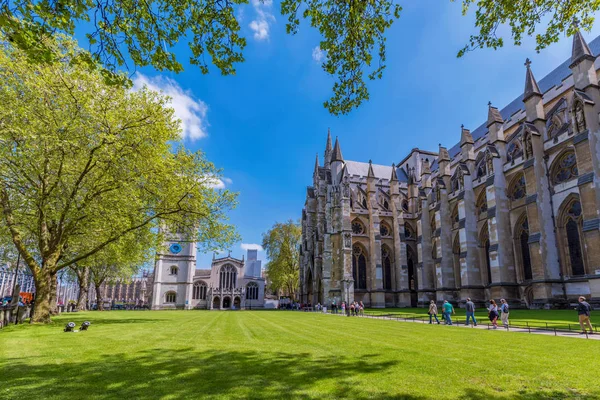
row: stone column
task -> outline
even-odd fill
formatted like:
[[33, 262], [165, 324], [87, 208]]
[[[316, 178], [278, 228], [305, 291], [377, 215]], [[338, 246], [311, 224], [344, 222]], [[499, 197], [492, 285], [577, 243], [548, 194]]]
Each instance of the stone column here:
[[371, 307], [378, 308], [385, 308], [385, 293], [383, 289], [383, 274], [381, 256], [381, 243], [380, 226], [379, 209], [376, 196], [376, 184], [377, 180], [374, 175], [371, 162], [369, 162], [369, 171], [367, 179], [367, 197], [369, 217], [369, 256], [370, 260], [367, 281], [367, 285], [371, 296]]
[[428, 196], [424, 196], [421, 201], [422, 203], [422, 209], [421, 218], [417, 225], [417, 233], [418, 237], [417, 248], [418, 258], [419, 264], [417, 268], [419, 295], [419, 301], [426, 304], [431, 300], [436, 299], [434, 279], [434, 261], [431, 256], [432, 252], [432, 234], [430, 226], [430, 213], [429, 209]]

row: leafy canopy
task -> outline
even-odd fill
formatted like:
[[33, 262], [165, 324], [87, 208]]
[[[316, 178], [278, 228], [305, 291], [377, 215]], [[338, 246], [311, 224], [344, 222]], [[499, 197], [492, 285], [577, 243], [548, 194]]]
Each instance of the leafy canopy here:
[[[594, 15], [600, 8], [600, 1], [594, 0], [566, 0], [562, 1], [550, 0], [462, 0], [463, 15], [466, 15], [471, 7], [476, 7], [475, 15], [476, 19], [475, 25], [480, 30], [478, 34], [470, 36], [469, 43], [457, 53], [459, 57], [464, 56], [468, 51], [485, 47], [496, 49], [504, 46], [504, 38], [498, 35], [498, 30], [505, 25], [510, 26], [510, 33], [515, 45], [521, 45], [524, 36], [535, 36], [537, 52], [558, 41], [563, 33], [570, 35], [574, 34], [578, 24], [572, 21], [580, 21], [581, 28], [590, 31], [595, 20]], [[536, 33], [537, 28], [541, 28], [540, 32]]]
[[[236, 203], [236, 194], [213, 189], [219, 171], [199, 152], [190, 152], [183, 147], [180, 137], [180, 122], [174, 119], [166, 98], [145, 88], [134, 92], [121, 85], [108, 86], [98, 71], [78, 62], [80, 51], [71, 40], [62, 39], [49, 44], [57, 63], [32, 63], [23, 51], [7, 46], [0, 48], [0, 102], [4, 105], [0, 110], [0, 213], [3, 227], [36, 278], [36, 285], [63, 268], [82, 262], [111, 245], [126, 240], [145, 244], [160, 242], [159, 226], [181, 231], [186, 237], [196, 239], [205, 250], [223, 248], [238, 239], [234, 228], [227, 223], [227, 213]], [[45, 295], [43, 285], [35, 288]]]
[[263, 235], [262, 245], [267, 254], [269, 261], [266, 267], [266, 271], [270, 287], [273, 291], [284, 290], [293, 297], [297, 290], [299, 282], [299, 247], [301, 240], [301, 226], [295, 222], [291, 220], [284, 223], [277, 223]]

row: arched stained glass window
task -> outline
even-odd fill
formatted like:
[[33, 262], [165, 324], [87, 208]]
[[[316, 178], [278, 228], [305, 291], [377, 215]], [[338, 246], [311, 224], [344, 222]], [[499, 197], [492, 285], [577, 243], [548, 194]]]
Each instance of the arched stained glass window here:
[[559, 184], [568, 181], [577, 177], [578, 173], [576, 158], [574, 151], [568, 151], [561, 156], [556, 160], [552, 169], [552, 179], [554, 184]]
[[520, 227], [521, 231], [519, 235], [519, 242], [521, 249], [521, 254], [523, 270], [523, 276], [525, 280], [531, 280], [533, 277], [529, 245], [529, 233], [528, 220], [529, 219], [525, 218], [522, 223]]
[[509, 198], [514, 201], [522, 198], [525, 197], [526, 192], [525, 185], [525, 179], [523, 174], [520, 174], [519, 177], [514, 180], [512, 185], [509, 191]]
[[237, 269], [233, 265], [227, 264], [221, 268], [220, 273], [220, 289], [230, 290], [236, 288], [237, 276]]
[[383, 223], [381, 223], [380, 226], [380, 232], [381, 236], [386, 237], [390, 236], [391, 234], [391, 230], [387, 224]]
[[249, 282], [246, 288], [246, 299], [251, 300], [258, 300], [258, 295], [259, 289], [258, 285], [254, 282]]
[[382, 256], [383, 278], [383, 285], [385, 290], [392, 290], [392, 269], [391, 256], [389, 250], [386, 246], [382, 246]]
[[357, 289], [366, 289], [367, 287], [366, 278], [367, 274], [366, 265], [366, 256], [364, 252], [362, 247], [358, 245], [353, 245], [353, 253], [352, 264], [353, 268], [354, 288]]
[[352, 223], [352, 228], [353, 234], [360, 235], [365, 234], [365, 228], [363, 224], [357, 219], [355, 219]]
[[194, 284], [193, 291], [193, 299], [198, 300], [206, 300], [207, 288], [207, 286], [205, 282], [197, 282]]
[[176, 303], [176, 293], [171, 291], [165, 294], [165, 303], [169, 303], [172, 304]]

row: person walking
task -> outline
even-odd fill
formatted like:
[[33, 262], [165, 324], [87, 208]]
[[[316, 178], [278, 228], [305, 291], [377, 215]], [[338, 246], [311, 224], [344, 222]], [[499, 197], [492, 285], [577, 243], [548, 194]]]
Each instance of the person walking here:
[[429, 314], [429, 324], [432, 324], [432, 320], [434, 317], [438, 325], [440, 322], [437, 316], [438, 312], [437, 307], [434, 300], [431, 300], [430, 302], [428, 314]]
[[508, 327], [509, 325], [509, 319], [508, 321], [509, 315], [509, 306], [505, 299], [501, 299], [501, 308], [500, 306], [501, 314], [501, 320], [504, 327]]
[[578, 313], [579, 321], [582, 331], [580, 334], [586, 334], [586, 324], [589, 329], [589, 333], [592, 334], [594, 333], [590, 320], [591, 310], [591, 306], [586, 300], [585, 296], [579, 296], [579, 303], [576, 309]]
[[465, 325], [469, 325], [470, 318], [471, 320], [472, 318], [474, 326], [477, 326], [477, 321], [475, 317], [475, 306], [473, 302], [472, 303], [471, 298], [467, 298], [467, 302], [465, 303], [466, 317], [466, 321]]
[[359, 304], [360, 315], [363, 316], [364, 316], [364, 305], [362, 301]]
[[444, 316], [446, 323], [446, 325], [452, 325], [452, 322], [451, 315], [455, 313], [454, 308], [451, 303], [450, 303], [446, 300], [445, 299], [443, 306], [443, 310]]
[[353, 301], [350, 305], [350, 312], [351, 316], [354, 316], [355, 312], [355, 305]]
[[488, 313], [490, 321], [491, 321], [494, 328], [492, 329], [497, 329], [497, 320], [499, 315], [498, 312], [498, 308], [496, 303], [493, 299], [491, 300], [490, 301], [490, 305], [488, 308]]

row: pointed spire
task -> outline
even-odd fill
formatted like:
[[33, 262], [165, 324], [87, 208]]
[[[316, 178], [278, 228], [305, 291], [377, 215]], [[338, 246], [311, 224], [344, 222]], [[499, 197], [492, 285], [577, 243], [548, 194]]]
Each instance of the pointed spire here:
[[491, 102], [488, 102], [488, 112], [487, 127], [489, 128], [492, 124], [497, 123], [503, 123], [503, 119], [499, 111], [496, 107], [493, 107]]
[[536, 95], [538, 96], [542, 96], [542, 94], [530, 68], [531, 62], [528, 57], [525, 62], [526, 70], [526, 79], [524, 93], [523, 98], [523, 102], [527, 101], [531, 97]]
[[330, 128], [328, 128], [328, 133], [326, 145], [326, 153], [327, 151], [331, 152], [333, 148], [332, 147], [332, 142]]
[[585, 59], [595, 60], [593, 54], [588, 45], [584, 39], [579, 29], [579, 21], [575, 18], [573, 22], [573, 25], [576, 30], [573, 39], [572, 52], [570, 69], [573, 67]]
[[464, 125], [461, 125], [461, 138], [460, 145], [461, 147], [467, 144], [473, 144], [474, 142], [473, 138], [471, 134], [470, 130], [465, 128]]
[[375, 178], [375, 177], [372, 165], [372, 160], [369, 160], [369, 166], [368, 173], [367, 177], [370, 178]]
[[336, 139], [333, 151], [331, 158], [331, 161], [332, 163], [336, 161], [343, 161], [343, 158], [342, 153], [340, 147], [338, 138], [336, 136]]
[[438, 163], [445, 161], [450, 161], [450, 157], [447, 149], [441, 145], [441, 142], [439, 145], [439, 150]]
[[314, 171], [315, 169], [315, 174], [318, 170], [319, 166], [319, 156], [317, 152], [316, 156], [315, 165]]
[[399, 181], [398, 180], [396, 172], [396, 167], [394, 163], [392, 165], [392, 171], [390, 181], [391, 182]]

